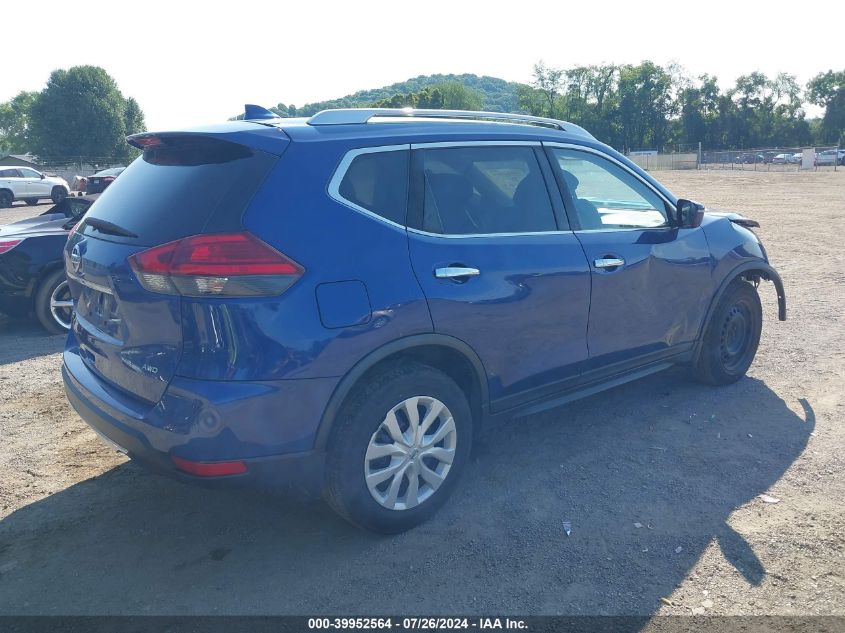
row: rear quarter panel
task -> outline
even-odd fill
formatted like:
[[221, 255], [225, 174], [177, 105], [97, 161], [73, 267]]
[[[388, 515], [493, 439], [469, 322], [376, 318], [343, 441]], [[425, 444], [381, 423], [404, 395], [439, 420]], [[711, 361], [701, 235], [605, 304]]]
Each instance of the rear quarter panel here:
[[[183, 322], [185, 335], [183, 355], [177, 374], [206, 379], [267, 380], [342, 376], [370, 351], [401, 337], [433, 331], [425, 299], [410, 265], [406, 231], [379, 221], [330, 199], [327, 190], [328, 183], [343, 154], [354, 147], [348, 143], [292, 143], [252, 201], [244, 215], [243, 227], [304, 267], [304, 276], [280, 297], [220, 302], [212, 299], [184, 299]], [[317, 305], [317, 287], [324, 283], [359, 281], [364, 285], [371, 308], [370, 318], [348, 327], [325, 327]]]

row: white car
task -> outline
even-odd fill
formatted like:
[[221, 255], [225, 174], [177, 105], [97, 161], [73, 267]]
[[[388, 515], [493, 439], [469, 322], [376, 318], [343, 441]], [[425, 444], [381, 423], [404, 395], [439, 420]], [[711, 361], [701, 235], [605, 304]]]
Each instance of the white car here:
[[69, 189], [68, 183], [63, 178], [47, 176], [31, 168], [20, 166], [0, 166], [0, 208], [10, 207], [15, 200], [23, 200], [33, 206], [43, 199], [51, 199], [56, 205], [68, 195]]
[[831, 166], [836, 165], [845, 165], [845, 150], [839, 150], [833, 149], [823, 151], [816, 154], [815, 161], [815, 166], [822, 166], [827, 165]]

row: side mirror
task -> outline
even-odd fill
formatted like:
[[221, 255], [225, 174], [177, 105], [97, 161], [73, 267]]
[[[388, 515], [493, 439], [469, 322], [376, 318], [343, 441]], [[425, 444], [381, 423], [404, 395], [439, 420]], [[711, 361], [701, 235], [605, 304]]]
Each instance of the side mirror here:
[[686, 199], [678, 199], [676, 207], [676, 220], [678, 228], [696, 228], [700, 226], [703, 220], [705, 206]]
[[42, 173], [41, 172], [40, 177], [42, 180], [45, 179], [45, 175]]

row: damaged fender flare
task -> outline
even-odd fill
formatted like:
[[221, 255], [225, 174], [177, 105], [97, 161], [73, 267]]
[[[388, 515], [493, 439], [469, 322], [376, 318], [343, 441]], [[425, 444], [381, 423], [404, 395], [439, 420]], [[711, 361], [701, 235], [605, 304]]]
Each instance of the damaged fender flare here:
[[694, 354], [694, 358], [698, 357], [704, 332], [709, 324], [712, 314], [728, 286], [737, 278], [745, 278], [753, 281], [762, 279], [773, 283], [777, 294], [778, 302], [778, 318], [781, 322], [786, 320], [786, 299], [784, 287], [781, 277], [773, 267], [764, 261], [758, 260], [756, 261], [749, 261], [739, 265], [726, 275], [719, 288], [713, 297], [707, 311], [705, 319], [703, 320]]

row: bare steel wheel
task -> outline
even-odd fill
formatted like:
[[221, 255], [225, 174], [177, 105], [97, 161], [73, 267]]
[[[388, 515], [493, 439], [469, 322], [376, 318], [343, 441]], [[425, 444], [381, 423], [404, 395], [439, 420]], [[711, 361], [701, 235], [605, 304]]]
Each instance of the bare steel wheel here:
[[759, 343], [762, 326], [762, 311], [759, 297], [755, 288], [752, 284], [740, 278], [732, 281], [723, 294], [714, 310], [701, 341], [699, 355], [693, 366], [693, 375], [703, 382], [715, 385], [725, 385], [735, 382], [745, 375], [753, 360]]
[[424, 502], [437, 491], [448, 475], [454, 460], [457, 441], [457, 433], [453, 417], [446, 405], [436, 398], [425, 396], [415, 396], [406, 399], [391, 409], [370, 439], [364, 463], [366, 483], [371, 495], [382, 506], [391, 510], [407, 510]]

